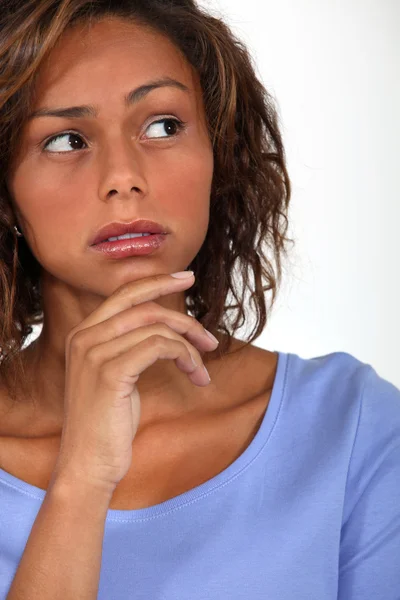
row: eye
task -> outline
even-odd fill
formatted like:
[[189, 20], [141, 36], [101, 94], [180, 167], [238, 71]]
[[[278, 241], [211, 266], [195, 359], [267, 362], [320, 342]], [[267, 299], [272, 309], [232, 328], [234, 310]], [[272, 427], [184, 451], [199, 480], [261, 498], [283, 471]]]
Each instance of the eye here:
[[[52, 137], [47, 141], [43, 147], [44, 151], [52, 153], [66, 153], [65, 150], [60, 149], [61, 144], [56, 145], [56, 151], [54, 152], [48, 150], [51, 145], [58, 141], [68, 137], [75, 138], [75, 140], [80, 140], [82, 143], [82, 138], [78, 135], [72, 132], [64, 132]], [[78, 150], [82, 148], [76, 147], [76, 143], [70, 146], [64, 142], [64, 147], [68, 147], [73, 150]]]
[[[175, 136], [179, 134], [181, 130], [185, 129], [186, 124], [178, 119], [174, 118], [163, 118], [150, 124], [147, 129], [154, 126], [159, 126], [156, 127], [156, 131], [161, 132], [166, 129], [168, 129], [168, 132]], [[170, 130], [172, 126], [172, 130], [177, 129], [178, 133]], [[165, 122], [168, 125], [160, 125]], [[165, 137], [171, 137], [171, 136], [162, 136]]]
[[[47, 140], [43, 147], [43, 151], [58, 154], [68, 153], [72, 150], [82, 150], [81, 143], [85, 144], [82, 139], [81, 136], [73, 132], [63, 132]], [[155, 136], [167, 139], [179, 135], [180, 132], [185, 129], [186, 123], [181, 121], [178, 119], [169, 117], [161, 119], [150, 124], [147, 128], [147, 130], [152, 127], [155, 128], [156, 132], [161, 133], [167, 129], [167, 132], [171, 135], [161, 136]], [[60, 142], [64, 139], [70, 138], [74, 140], [71, 144], [67, 142]], [[49, 148], [53, 148], [53, 150], [49, 150]], [[163, 122], [167, 125], [162, 125]]]

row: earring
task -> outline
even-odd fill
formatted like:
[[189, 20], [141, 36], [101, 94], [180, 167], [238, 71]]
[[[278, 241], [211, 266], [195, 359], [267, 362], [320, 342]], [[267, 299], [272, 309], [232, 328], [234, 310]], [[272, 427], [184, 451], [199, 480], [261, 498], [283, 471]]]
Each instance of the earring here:
[[24, 235], [20, 232], [19, 231], [17, 227], [15, 226], [14, 225], [14, 229], [15, 231], [17, 236], [20, 237]]

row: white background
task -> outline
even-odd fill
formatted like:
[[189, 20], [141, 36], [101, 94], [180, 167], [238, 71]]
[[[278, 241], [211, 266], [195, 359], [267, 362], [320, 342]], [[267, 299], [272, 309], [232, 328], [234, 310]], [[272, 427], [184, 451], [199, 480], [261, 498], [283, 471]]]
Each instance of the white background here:
[[296, 353], [306, 358], [341, 351], [349, 352], [362, 361], [371, 364], [379, 374], [400, 388], [399, 342], [400, 338], [399, 233], [400, 205], [398, 186], [400, 151], [400, 2], [394, 0], [269, 0], [200, 0], [199, 5], [225, 21], [250, 50], [259, 78], [276, 99], [287, 154], [289, 175], [293, 185], [288, 235], [296, 241], [285, 264], [280, 293], [263, 334], [255, 341], [255, 345], [268, 349]]
[[[400, 334], [400, 287], [398, 222], [400, 216], [398, 186], [400, 151], [400, 44], [399, 40], [400, 3], [396, 0], [280, 0], [199, 0], [198, 4], [226, 22], [247, 46], [253, 58], [257, 75], [276, 99], [293, 188], [289, 217], [288, 235], [296, 241], [284, 266], [282, 285], [275, 305], [263, 334], [254, 343], [265, 349], [296, 353], [305, 358], [344, 351], [373, 366], [379, 374], [400, 388], [400, 373], [398, 345]], [[238, 332], [237, 337], [244, 338], [249, 329]], [[41, 329], [37, 328], [27, 343], [34, 339]]]

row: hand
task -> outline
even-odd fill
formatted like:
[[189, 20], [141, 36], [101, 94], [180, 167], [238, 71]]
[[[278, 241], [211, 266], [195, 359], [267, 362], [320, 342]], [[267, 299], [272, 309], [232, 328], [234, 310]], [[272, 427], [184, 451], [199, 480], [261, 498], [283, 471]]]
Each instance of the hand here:
[[[165, 308], [151, 301], [161, 296], [184, 290], [194, 284], [194, 276], [179, 280], [169, 275], [156, 275], [123, 285], [68, 334], [66, 341], [66, 370], [63, 426], [59, 456], [52, 477], [65, 477], [113, 492], [117, 484], [127, 473], [132, 461], [132, 443], [138, 429], [140, 418], [140, 398], [136, 384], [141, 373], [159, 359], [173, 359], [178, 367], [187, 374], [193, 383], [201, 386], [209, 383], [198, 347], [203, 351], [213, 351], [218, 346], [206, 335], [204, 327], [194, 318]], [[193, 365], [192, 356], [198, 366]]]

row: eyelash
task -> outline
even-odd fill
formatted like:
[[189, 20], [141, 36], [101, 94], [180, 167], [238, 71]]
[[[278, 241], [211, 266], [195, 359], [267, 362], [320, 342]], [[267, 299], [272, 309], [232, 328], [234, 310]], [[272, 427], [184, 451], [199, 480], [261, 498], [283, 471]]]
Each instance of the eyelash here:
[[[169, 136], [157, 138], [151, 138], [154, 139], [159, 139], [163, 140], [168, 139], [179, 136], [182, 131], [186, 129], [187, 122], [182, 121], [179, 119], [171, 117], [165, 117], [163, 118], [149, 123], [146, 129], [152, 125], [166, 121], [172, 121], [176, 123], [178, 129], [177, 133]], [[45, 152], [48, 145], [53, 141], [69, 134], [80, 138], [84, 141], [81, 135], [74, 131], [70, 130], [59, 133], [49, 138], [41, 145], [42, 151]], [[47, 152], [50, 154], [71, 154], [80, 150], [75, 150], [71, 150], [66, 152]]]

